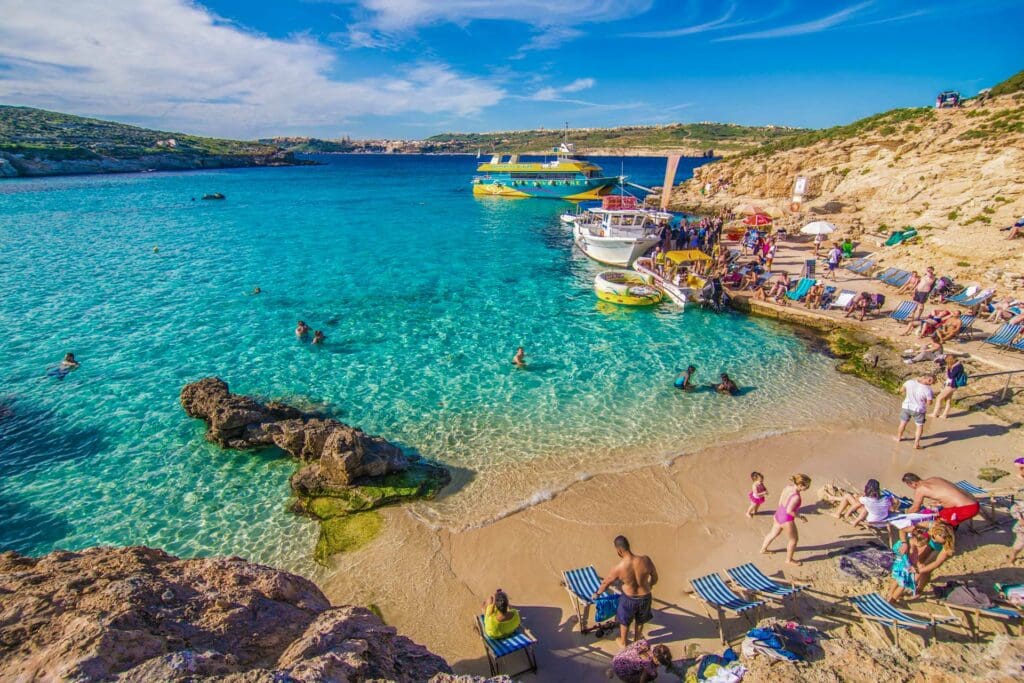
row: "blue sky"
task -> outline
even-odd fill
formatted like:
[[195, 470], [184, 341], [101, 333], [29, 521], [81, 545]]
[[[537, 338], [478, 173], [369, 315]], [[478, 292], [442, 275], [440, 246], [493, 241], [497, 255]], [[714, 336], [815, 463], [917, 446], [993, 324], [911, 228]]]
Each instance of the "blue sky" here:
[[895, 0], [797, 2], [786, 0], [338, 0], [74, 0], [0, 0], [0, 101], [110, 118], [165, 129], [234, 137], [293, 135], [420, 138], [442, 131], [479, 131], [562, 126], [566, 120], [574, 127], [704, 121], [821, 127], [843, 123], [892, 107], [930, 104], [938, 90], [952, 87], [970, 95], [1024, 68], [1024, 4], [1019, 0], [910, 2]]

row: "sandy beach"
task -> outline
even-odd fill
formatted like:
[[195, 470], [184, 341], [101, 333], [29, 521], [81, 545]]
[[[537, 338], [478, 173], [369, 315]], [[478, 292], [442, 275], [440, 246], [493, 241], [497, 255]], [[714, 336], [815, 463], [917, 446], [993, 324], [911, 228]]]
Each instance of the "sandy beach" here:
[[[899, 403], [892, 397], [893, 423], [821, 425], [745, 443], [729, 444], [679, 458], [669, 465], [646, 467], [631, 472], [595, 476], [542, 503], [481, 528], [455, 533], [431, 528], [405, 509], [388, 509], [386, 531], [365, 550], [336, 558], [335, 572], [325, 581], [324, 590], [331, 599], [377, 604], [387, 622], [446, 657], [460, 673], [488, 674], [482, 646], [471, 625], [479, 605], [494, 588], [502, 587], [520, 609], [529, 630], [539, 639], [539, 673], [523, 675], [524, 680], [562, 681], [601, 680], [616, 648], [612, 637], [581, 636], [574, 628], [576, 619], [560, 581], [560, 571], [593, 563], [602, 575], [616, 560], [611, 541], [616, 534], [627, 534], [637, 552], [652, 556], [661, 578], [654, 592], [656, 615], [647, 632], [654, 641], [667, 644], [679, 658], [685, 646], [695, 642], [701, 651], [719, 651], [716, 625], [687, 593], [689, 579], [753, 560], [768, 574], [814, 583], [820, 599], [838, 603], [842, 596], [866, 591], [871, 585], [838, 580], [835, 557], [843, 548], [866, 541], [869, 537], [823, 513], [815, 492], [829, 481], [861, 483], [870, 476], [906, 495], [898, 479], [906, 471], [973, 481], [980, 466], [997, 465], [1006, 468], [1021, 448], [1021, 434], [983, 414], [954, 412], [948, 420], [928, 422], [923, 450], [915, 451], [909, 442], [895, 443], [892, 436]], [[805, 472], [814, 480], [803, 507], [809, 522], [799, 525], [801, 567], [786, 566], [781, 551], [765, 556], [757, 552], [781, 488], [794, 472]], [[1024, 579], [1024, 569], [1005, 570], [1006, 547], [1013, 535], [999, 532], [980, 536], [960, 533], [961, 553], [942, 570], [939, 579], [966, 573], [1001, 571], [1001, 579]], [[753, 521], [744, 517], [750, 470], [765, 472], [769, 501]], [[818, 623], [813, 607], [804, 617]], [[831, 632], [836, 623], [819, 624]], [[744, 630], [736, 619], [735, 633]]]

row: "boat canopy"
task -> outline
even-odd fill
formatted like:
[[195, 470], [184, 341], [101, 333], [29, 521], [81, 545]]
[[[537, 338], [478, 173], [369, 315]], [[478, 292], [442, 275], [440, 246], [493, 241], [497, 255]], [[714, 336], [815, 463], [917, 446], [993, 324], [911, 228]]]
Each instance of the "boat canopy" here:
[[689, 249], [687, 250], [678, 250], [670, 251], [665, 254], [666, 258], [678, 264], [686, 262], [703, 261], [710, 261], [712, 257], [697, 249]]

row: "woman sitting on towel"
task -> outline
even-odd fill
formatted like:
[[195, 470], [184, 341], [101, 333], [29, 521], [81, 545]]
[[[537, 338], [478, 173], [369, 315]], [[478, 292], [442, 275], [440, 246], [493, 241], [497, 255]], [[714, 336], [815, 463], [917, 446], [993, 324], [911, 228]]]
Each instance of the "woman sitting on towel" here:
[[646, 640], [638, 640], [619, 652], [612, 660], [612, 672], [618, 680], [627, 683], [646, 683], [657, 678], [659, 664], [670, 670], [673, 664], [670, 651], [667, 646], [661, 644], [651, 647]]
[[494, 639], [504, 638], [513, 634], [519, 627], [521, 622], [518, 610], [510, 607], [507, 594], [499, 588], [487, 601], [484, 605], [484, 631], [487, 636]]
[[895, 499], [888, 495], [882, 495], [879, 482], [874, 479], [869, 479], [864, 488], [864, 495], [858, 498], [850, 494], [845, 495], [833, 516], [839, 519], [844, 519], [845, 515], [859, 510], [859, 516], [853, 521], [855, 525], [865, 521], [870, 524], [884, 521], [888, 516], [896, 503]]

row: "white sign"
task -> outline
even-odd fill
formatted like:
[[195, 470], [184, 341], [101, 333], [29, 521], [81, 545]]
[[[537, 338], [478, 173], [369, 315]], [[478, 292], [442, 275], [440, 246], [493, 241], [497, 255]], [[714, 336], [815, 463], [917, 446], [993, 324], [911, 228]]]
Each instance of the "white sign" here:
[[801, 196], [806, 192], [807, 178], [803, 176], [798, 176], [795, 183], [794, 194], [800, 196]]

